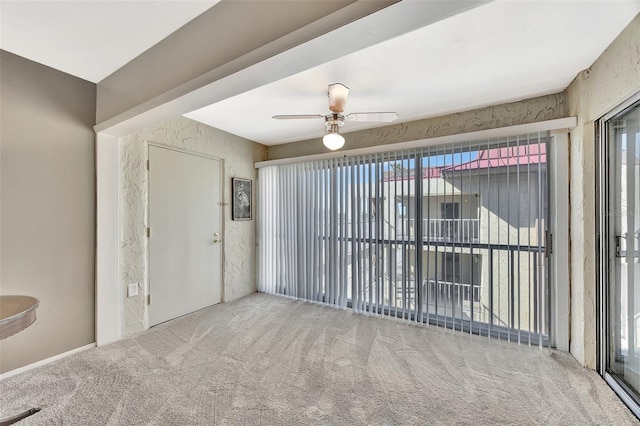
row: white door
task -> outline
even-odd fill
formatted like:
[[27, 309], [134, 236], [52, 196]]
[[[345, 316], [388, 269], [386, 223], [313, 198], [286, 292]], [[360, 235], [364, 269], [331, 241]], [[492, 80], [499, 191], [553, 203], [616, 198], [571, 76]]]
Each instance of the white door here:
[[220, 302], [221, 298], [221, 208], [219, 204], [221, 197], [221, 161], [149, 145], [149, 220], [150, 232], [149, 251], [150, 291], [149, 322], [151, 326]]

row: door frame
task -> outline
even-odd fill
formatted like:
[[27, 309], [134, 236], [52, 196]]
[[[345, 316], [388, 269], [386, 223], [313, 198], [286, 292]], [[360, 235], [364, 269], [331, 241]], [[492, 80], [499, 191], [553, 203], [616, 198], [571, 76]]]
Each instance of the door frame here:
[[570, 352], [570, 321], [571, 313], [569, 263], [570, 265], [570, 235], [569, 176], [570, 172], [569, 149], [569, 128], [551, 130], [547, 147], [547, 181], [548, 187], [547, 229], [545, 245], [548, 251], [547, 277], [550, 283], [549, 307], [550, 335], [550, 342], [552, 346], [561, 351]]
[[609, 346], [609, 285], [610, 273], [609, 256], [610, 250], [615, 250], [609, 243], [608, 225], [610, 208], [608, 192], [609, 176], [611, 166], [609, 156], [608, 121], [640, 103], [640, 90], [595, 122], [596, 150], [596, 160], [595, 164], [596, 180], [596, 284], [596, 370], [636, 416], [640, 418], [640, 405], [630, 394], [625, 384], [614, 376], [607, 372], [607, 366]]
[[[147, 174], [147, 197], [145, 203], [146, 210], [145, 215], [145, 223], [146, 227], [150, 227], [150, 205], [149, 201], [150, 185], [149, 171], [150, 163], [149, 148], [153, 146], [157, 148], [173, 151], [188, 155], [205, 158], [210, 160], [219, 161], [220, 165], [219, 170], [220, 202], [219, 206], [220, 208], [221, 234], [222, 238], [220, 264], [220, 303], [225, 303], [225, 273], [224, 269], [225, 261], [225, 244], [226, 240], [225, 221], [225, 197], [224, 188], [225, 164], [224, 159], [213, 155], [206, 154], [156, 142], [146, 142]], [[150, 241], [147, 234], [146, 257], [146, 266], [147, 271], [146, 280], [147, 295], [151, 295], [150, 270]], [[145, 315], [148, 319], [149, 311], [149, 300], [145, 304]]]

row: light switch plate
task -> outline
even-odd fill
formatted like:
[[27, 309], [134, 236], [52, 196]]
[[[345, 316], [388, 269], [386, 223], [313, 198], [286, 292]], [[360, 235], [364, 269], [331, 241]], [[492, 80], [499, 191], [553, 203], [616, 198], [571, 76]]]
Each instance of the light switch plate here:
[[138, 283], [130, 283], [132, 284], [128, 284], [128, 297], [134, 297], [138, 295]]

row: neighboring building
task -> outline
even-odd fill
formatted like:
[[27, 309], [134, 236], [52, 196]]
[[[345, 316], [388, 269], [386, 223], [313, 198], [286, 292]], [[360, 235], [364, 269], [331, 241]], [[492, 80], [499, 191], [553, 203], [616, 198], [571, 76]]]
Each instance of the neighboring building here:
[[[421, 191], [417, 190], [415, 159], [379, 162], [364, 180], [381, 172], [382, 178], [361, 185], [362, 207], [361, 229], [349, 234], [353, 237], [372, 237], [369, 244], [359, 244], [361, 264], [356, 269], [364, 282], [371, 282], [362, 288], [363, 298], [392, 309], [416, 311], [416, 261], [422, 261], [422, 315], [429, 315], [429, 320], [459, 328], [482, 326], [501, 334], [532, 332], [546, 338], [548, 322], [545, 299], [548, 295], [545, 238], [547, 211], [547, 162], [545, 143], [482, 149], [460, 153], [423, 157], [421, 169]], [[378, 271], [370, 271], [368, 267], [381, 257], [385, 266]], [[421, 209], [415, 206], [421, 192]], [[421, 254], [416, 253], [416, 246], [422, 246]]]

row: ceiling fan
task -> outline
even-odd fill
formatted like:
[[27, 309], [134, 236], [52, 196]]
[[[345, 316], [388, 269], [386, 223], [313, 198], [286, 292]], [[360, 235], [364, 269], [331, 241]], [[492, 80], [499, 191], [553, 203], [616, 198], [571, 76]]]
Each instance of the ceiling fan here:
[[347, 98], [349, 91], [348, 87], [340, 83], [329, 84], [328, 95], [330, 113], [325, 115], [317, 114], [287, 115], [276, 115], [272, 117], [275, 119], [309, 119], [324, 118], [327, 131], [327, 133], [323, 138], [323, 144], [331, 150], [335, 150], [339, 149], [344, 145], [345, 139], [339, 132], [339, 128], [345, 124], [345, 121], [370, 122], [391, 122], [397, 119], [398, 115], [394, 112], [377, 112], [355, 113], [343, 114]]

